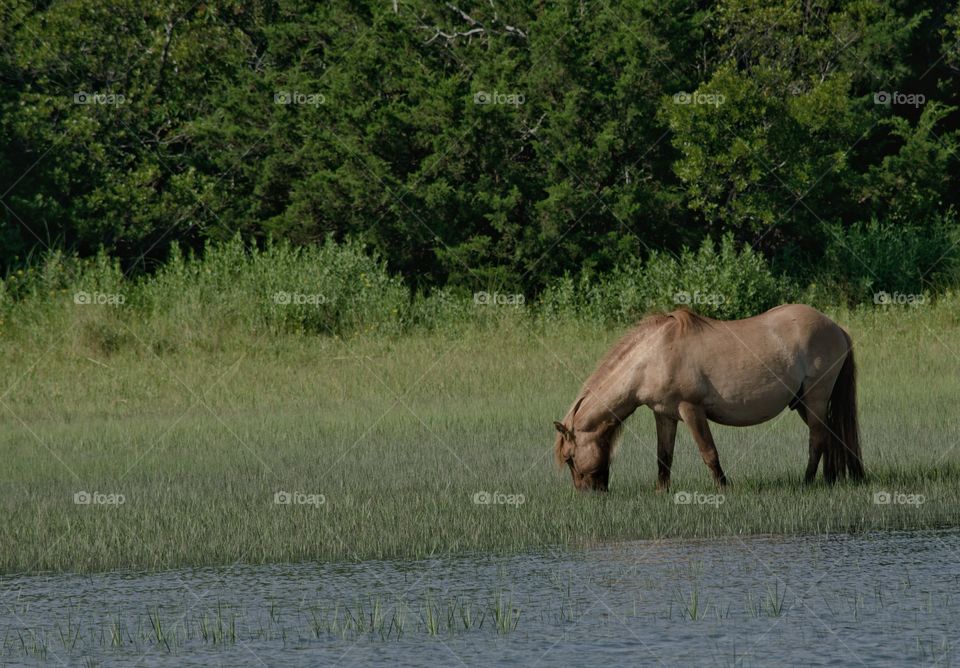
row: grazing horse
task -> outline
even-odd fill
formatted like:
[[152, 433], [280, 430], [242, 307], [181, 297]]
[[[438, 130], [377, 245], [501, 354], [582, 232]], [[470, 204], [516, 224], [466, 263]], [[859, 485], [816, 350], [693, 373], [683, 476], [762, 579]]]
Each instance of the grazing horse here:
[[625, 419], [641, 406], [648, 406], [654, 411], [657, 435], [658, 491], [668, 489], [678, 420], [686, 423], [717, 485], [727, 484], [708, 421], [731, 426], [752, 426], [769, 420], [788, 407], [796, 411], [809, 428], [809, 458], [804, 481], [812, 482], [823, 457], [825, 479], [829, 483], [848, 475], [857, 481], [864, 478], [857, 424], [855, 364], [850, 334], [822, 313], [804, 304], [781, 305], [760, 315], [737, 321], [712, 320], [685, 309], [646, 317], [608, 352], [584, 385], [564, 419], [553, 423], [559, 433], [554, 447], [558, 465], [568, 464], [577, 490], [608, 490], [610, 458]]

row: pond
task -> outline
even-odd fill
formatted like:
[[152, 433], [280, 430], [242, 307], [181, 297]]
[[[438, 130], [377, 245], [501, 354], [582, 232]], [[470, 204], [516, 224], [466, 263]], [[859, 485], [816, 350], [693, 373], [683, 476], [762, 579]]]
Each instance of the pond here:
[[856, 535], [790, 537], [759, 536], [713, 540], [638, 541], [507, 556], [477, 555], [408, 562], [377, 561], [352, 564], [294, 564], [93, 575], [12, 576], [0, 579], [0, 664], [9, 665], [274, 666], [357, 665], [389, 666], [406, 665], [770, 665], [950, 665], [960, 620], [960, 531], [943, 530]]

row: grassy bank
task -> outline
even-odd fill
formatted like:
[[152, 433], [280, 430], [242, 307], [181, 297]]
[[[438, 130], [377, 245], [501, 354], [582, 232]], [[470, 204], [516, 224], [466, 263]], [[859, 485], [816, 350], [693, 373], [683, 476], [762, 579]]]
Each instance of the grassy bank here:
[[[858, 353], [864, 450], [870, 481], [866, 486], [802, 487], [799, 481], [806, 459], [806, 429], [792, 412], [750, 429], [716, 428], [721, 460], [734, 485], [720, 505], [677, 505], [672, 495], [656, 495], [653, 417], [643, 409], [630, 421], [612, 471], [612, 492], [603, 496], [580, 496], [551, 460], [552, 426], [618, 330], [533, 320], [505, 310], [493, 326], [470, 327], [456, 334], [334, 337], [271, 334], [225, 335], [213, 345], [165, 351], [143, 340], [135, 326], [117, 325], [126, 343], [110, 353], [92, 344], [83, 328], [39, 332], [34, 340], [2, 339], [5, 379], [0, 410], [0, 572], [95, 570], [129, 567], [152, 569], [186, 565], [410, 557], [474, 550], [513, 551], [544, 545], [646, 537], [861, 530], [954, 524], [960, 505], [960, 436], [954, 399], [960, 395], [960, 301], [949, 296], [932, 306], [872, 308], [831, 314], [852, 331]], [[672, 492], [715, 492], [688, 433], [680, 432]], [[278, 491], [308, 503], [275, 504]], [[893, 493], [893, 504], [875, 504], [877, 492]], [[474, 503], [479, 491], [505, 503]], [[90, 493], [93, 504], [74, 503], [80, 492]]]

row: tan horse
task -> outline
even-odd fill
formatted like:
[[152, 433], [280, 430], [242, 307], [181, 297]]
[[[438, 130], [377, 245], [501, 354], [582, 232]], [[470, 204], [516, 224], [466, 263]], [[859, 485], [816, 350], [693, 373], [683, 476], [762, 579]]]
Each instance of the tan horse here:
[[611, 455], [624, 420], [642, 405], [654, 410], [657, 433], [658, 491], [668, 488], [678, 420], [686, 423], [718, 486], [727, 484], [708, 422], [744, 427], [769, 420], [788, 407], [797, 411], [809, 428], [809, 458], [804, 480], [813, 481], [822, 456], [827, 483], [847, 475], [858, 480], [864, 477], [858, 433], [856, 402], [856, 373], [851, 339], [846, 331], [820, 312], [806, 305], [782, 305], [758, 316], [738, 321], [711, 320], [684, 309], [645, 318], [610, 350], [587, 381], [563, 421], [553, 423], [559, 433], [555, 447], [558, 465], [568, 464], [577, 490], [607, 490]]

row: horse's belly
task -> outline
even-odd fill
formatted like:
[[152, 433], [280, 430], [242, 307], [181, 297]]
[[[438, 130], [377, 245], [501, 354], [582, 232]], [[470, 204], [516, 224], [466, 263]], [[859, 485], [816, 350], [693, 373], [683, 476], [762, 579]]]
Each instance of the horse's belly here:
[[775, 417], [784, 410], [785, 405], [781, 405], [778, 409], [746, 414], [737, 411], [707, 410], [707, 415], [708, 419], [716, 423], [728, 426], [735, 426], [739, 427], [756, 425], [767, 421]]
[[721, 424], [732, 426], [746, 426], [758, 424], [774, 418], [788, 406], [794, 395], [785, 388], [770, 388], [766, 391], [744, 396], [716, 397], [704, 402], [704, 408], [708, 418], [712, 421]]
[[709, 419], [717, 423], [734, 426], [746, 426], [758, 424], [774, 418], [788, 406], [801, 386], [804, 376], [802, 368], [769, 351], [760, 350], [757, 354], [762, 354], [767, 361], [763, 363], [757, 359], [736, 359], [733, 355], [713, 360], [711, 368], [700, 378], [701, 402]]

